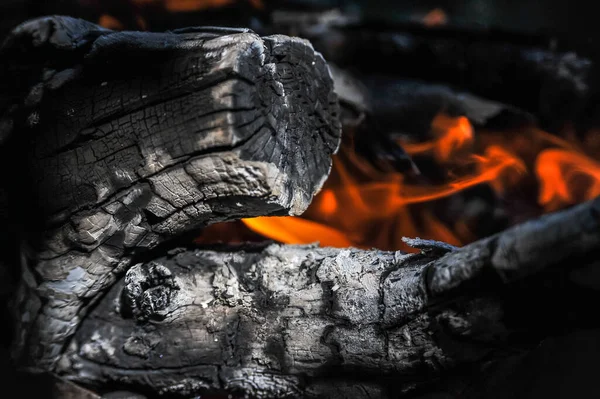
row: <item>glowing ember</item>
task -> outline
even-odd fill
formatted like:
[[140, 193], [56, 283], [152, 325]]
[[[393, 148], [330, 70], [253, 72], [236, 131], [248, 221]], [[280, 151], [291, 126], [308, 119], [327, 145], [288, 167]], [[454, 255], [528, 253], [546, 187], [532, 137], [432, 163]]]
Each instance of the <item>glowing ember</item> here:
[[446, 24], [448, 20], [447, 14], [443, 10], [439, 8], [435, 8], [429, 12], [423, 17], [422, 22], [425, 26], [429, 27], [442, 26]]
[[343, 232], [319, 223], [301, 218], [293, 217], [263, 217], [259, 218], [243, 219], [245, 225], [256, 232], [281, 242], [301, 244], [307, 244], [312, 243], [318, 240], [322, 246], [344, 247], [348, 247], [353, 245]]

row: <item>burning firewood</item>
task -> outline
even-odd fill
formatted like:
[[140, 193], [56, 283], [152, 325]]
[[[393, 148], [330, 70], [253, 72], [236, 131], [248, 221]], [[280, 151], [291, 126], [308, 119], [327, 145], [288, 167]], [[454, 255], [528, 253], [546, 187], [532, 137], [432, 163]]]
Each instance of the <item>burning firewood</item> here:
[[[21, 212], [12, 216], [30, 224], [23, 227], [23, 283], [17, 299], [22, 309], [16, 347], [22, 361], [35, 369], [54, 370], [60, 354], [89, 308], [129, 265], [133, 256], [193, 227], [249, 216], [301, 214], [322, 185], [331, 167], [331, 156], [338, 148], [340, 137], [337, 102], [325, 60], [305, 41], [282, 36], [260, 37], [250, 31], [211, 28], [161, 34], [111, 31], [81, 20], [64, 17], [48, 17], [28, 22], [15, 29], [2, 48], [4, 93], [9, 93], [2, 118], [11, 129], [4, 151], [18, 151], [26, 157], [30, 187], [22, 181], [11, 181], [8, 196], [13, 204], [23, 201]], [[31, 198], [21, 199], [25, 192], [33, 193]], [[24, 99], [13, 94], [24, 93]]]
[[[420, 253], [272, 244], [196, 248], [190, 243], [198, 228], [218, 222], [256, 216], [297, 215], [305, 211], [327, 176], [340, 141], [340, 112], [328, 67], [307, 41], [278, 35], [261, 37], [246, 29], [193, 28], [164, 33], [116, 32], [70, 17], [49, 17], [28, 22], [15, 29], [2, 48], [0, 114], [3, 172], [2, 215], [10, 221], [2, 233], [18, 257], [21, 282], [13, 300], [17, 328], [12, 352], [18, 366], [28, 371], [47, 372], [103, 392], [118, 389], [177, 397], [227, 393], [258, 397], [395, 397], [423, 384], [429, 384], [467, 363], [482, 364], [526, 348], [557, 332], [598, 324], [597, 318], [581, 315], [577, 301], [597, 300], [594, 278], [580, 277], [598, 254], [600, 228], [598, 199], [480, 240], [461, 248], [435, 241], [404, 239]], [[7, 154], [14, 152], [23, 156], [22, 175], [12, 173]], [[468, 119], [436, 120], [431, 123], [457, 123], [458, 132], [470, 133]], [[408, 204], [411, 196], [389, 202], [387, 212], [396, 211]], [[457, 190], [450, 185], [434, 192], [423, 190], [428, 199]], [[348, 238], [322, 226], [320, 230], [348, 243]], [[473, 186], [484, 181], [478, 176], [459, 182]], [[332, 210], [333, 200], [318, 203]], [[557, 322], [556, 313], [570, 316]]]
[[[394, 138], [401, 136], [418, 142], [432, 140], [432, 130], [441, 130], [444, 134], [450, 129], [452, 124], [460, 123], [459, 117], [464, 116], [462, 123], [480, 128], [491, 128], [530, 125], [535, 123], [535, 118], [530, 114], [510, 105], [488, 100], [468, 93], [455, 90], [447, 85], [411, 79], [403, 79], [388, 75], [368, 75], [358, 78], [336, 67], [332, 67], [333, 78], [342, 109], [342, 124], [351, 135], [357, 152], [366, 158], [372, 164], [382, 170], [395, 170], [403, 172], [411, 168], [410, 158], [403, 148]], [[448, 156], [451, 148], [444, 149]]]
[[[437, 242], [410, 238], [407, 242], [423, 251], [418, 254], [280, 245], [229, 248], [217, 250], [178, 248], [153, 260], [134, 265], [83, 321], [57, 365], [57, 371], [78, 382], [100, 386], [131, 386], [164, 394], [176, 394], [187, 397], [201, 393], [225, 391], [253, 397], [391, 397], [466, 363], [489, 361], [529, 347], [558, 328], [569, 329], [585, 324], [600, 324], [598, 318], [572, 318], [578, 302], [587, 294], [592, 281], [582, 282], [571, 276], [588, 266], [600, 247], [600, 198], [583, 205], [527, 223], [459, 249]], [[552, 326], [556, 312], [569, 312], [570, 326]], [[559, 292], [567, 296], [559, 304], [551, 297]], [[516, 302], [530, 296], [535, 304]]]

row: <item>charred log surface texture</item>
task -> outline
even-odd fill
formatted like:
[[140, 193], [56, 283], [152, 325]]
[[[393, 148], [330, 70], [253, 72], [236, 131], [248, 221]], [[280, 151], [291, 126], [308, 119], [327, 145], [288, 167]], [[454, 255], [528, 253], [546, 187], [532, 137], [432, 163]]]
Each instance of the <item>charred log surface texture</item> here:
[[310, 397], [347, 398], [396, 397], [418, 384], [433, 380], [462, 364], [489, 361], [536, 344], [541, 338], [578, 327], [600, 324], [598, 317], [592, 317], [579, 305], [598, 300], [597, 278], [580, 278], [597, 255], [600, 239], [600, 198], [561, 213], [552, 214], [459, 249], [442, 243], [416, 239], [406, 241], [423, 252], [417, 254], [279, 245], [223, 251], [181, 248], [151, 262], [135, 264], [83, 322], [59, 363], [58, 371], [77, 382], [100, 386], [120, 386], [135, 390], [188, 397], [209, 392], [234, 392], [252, 397]]
[[[48, 17], [25, 23], [14, 30], [2, 47], [2, 125], [6, 148], [24, 155], [23, 166], [27, 178], [13, 177], [8, 186], [11, 205], [16, 205], [28, 190], [33, 192], [23, 213], [37, 213], [25, 235], [22, 255], [23, 283], [19, 289], [16, 357], [34, 369], [51, 370], [86, 312], [128, 266], [133, 255], [190, 229], [225, 220], [260, 215], [299, 214], [305, 210], [329, 173], [332, 153], [336, 152], [340, 138], [337, 103], [328, 67], [307, 41], [278, 35], [261, 38], [247, 29], [195, 28], [166, 33], [114, 32], [84, 21], [65, 17]], [[35, 225], [45, 228], [34, 237]]]

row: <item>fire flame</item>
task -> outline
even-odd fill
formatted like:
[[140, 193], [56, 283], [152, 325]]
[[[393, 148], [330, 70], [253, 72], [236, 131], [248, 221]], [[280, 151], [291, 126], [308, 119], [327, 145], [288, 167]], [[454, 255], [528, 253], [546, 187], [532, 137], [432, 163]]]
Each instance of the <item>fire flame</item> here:
[[403, 146], [407, 152], [413, 155], [433, 152], [438, 160], [444, 161], [448, 161], [451, 155], [467, 147], [473, 143], [474, 135], [473, 129], [468, 119], [464, 116], [453, 118], [443, 113], [439, 113], [433, 120], [431, 124], [432, 134], [438, 138], [435, 140], [422, 143], [403, 143]]
[[435, 184], [409, 181], [400, 173], [381, 173], [371, 168], [348, 148], [344, 148], [334, 159], [332, 172], [325, 186], [302, 217], [261, 217], [242, 220], [246, 226], [258, 234], [281, 242], [303, 244], [318, 241], [324, 246], [393, 249], [407, 249], [401, 240], [402, 236], [418, 236], [440, 240], [456, 245], [461, 245], [476, 238], [460, 220], [451, 226], [446, 225], [426, 204], [447, 197], [477, 185], [487, 184], [499, 195], [503, 195], [509, 190], [518, 191], [521, 185], [531, 184], [528, 179], [536, 178], [539, 189], [538, 204], [544, 211], [552, 211], [600, 195], [600, 164], [580, 150], [575, 144], [538, 129], [530, 127], [517, 132], [482, 132], [481, 139], [475, 137], [473, 127], [465, 116], [453, 117], [439, 113], [430, 124], [433, 140], [419, 143], [401, 142], [410, 155], [429, 155], [448, 170], [448, 181]]
[[[417, 142], [404, 139], [400, 140], [402, 147], [412, 156], [433, 160], [446, 174], [445, 179], [418, 179], [398, 173], [382, 173], [363, 160], [347, 145], [334, 157], [332, 172], [322, 190], [302, 217], [264, 217], [245, 219], [241, 222], [211, 226], [196, 242], [206, 242], [208, 236], [230, 242], [241, 242], [259, 237], [267, 237], [280, 242], [302, 244], [318, 241], [324, 246], [369, 248], [374, 247], [385, 250], [408, 249], [400, 239], [404, 236], [421, 237], [440, 240], [456, 245], [462, 245], [478, 238], [464, 219], [450, 220], [433, 205], [475, 186], [487, 185], [501, 198], [508, 198], [516, 192], [530, 192], [532, 188], [537, 189], [537, 202], [534, 194], [530, 202], [537, 207], [539, 213], [553, 211], [587, 200], [600, 195], [600, 164], [597, 160], [600, 153], [600, 132], [590, 132], [582, 142], [572, 136], [564, 139], [531, 126], [523, 127], [516, 131], [488, 132], [474, 129], [466, 116], [457, 117], [441, 112], [432, 121], [430, 127], [430, 140]], [[186, 12], [226, 6], [243, 1], [258, 9], [265, 8], [262, 0], [130, 0], [138, 29], [148, 29], [142, 13], [145, 7], [160, 7], [168, 12]], [[445, 24], [448, 16], [442, 9], [434, 9], [421, 19], [424, 24], [431, 27]], [[110, 29], [121, 30], [128, 27], [111, 15], [105, 14], [99, 18], [99, 24]]]
[[535, 169], [540, 185], [538, 201], [548, 211], [553, 211], [569, 205], [589, 200], [600, 195], [600, 164], [582, 154], [576, 153], [563, 149], [549, 149], [542, 152], [537, 159]]

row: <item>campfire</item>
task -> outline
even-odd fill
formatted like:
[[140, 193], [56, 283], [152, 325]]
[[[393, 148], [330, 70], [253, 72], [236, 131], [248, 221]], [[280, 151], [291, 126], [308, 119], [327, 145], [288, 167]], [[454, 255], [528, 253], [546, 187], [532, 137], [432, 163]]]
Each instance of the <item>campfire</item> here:
[[[355, 154], [350, 146], [342, 147], [341, 153], [334, 158], [333, 170], [323, 189], [315, 198], [306, 213], [299, 217], [265, 217], [242, 220], [247, 227], [264, 236], [284, 243], [305, 244], [318, 240], [323, 246], [377, 248], [386, 250], [409, 249], [402, 241], [402, 237], [421, 237], [443, 241], [456, 245], [464, 245], [483, 237], [472, 224], [478, 221], [469, 220], [469, 214], [478, 213], [476, 207], [487, 207], [491, 217], [499, 219], [496, 225], [504, 227], [544, 213], [559, 210], [597, 197], [600, 193], [600, 153], [576, 139], [566, 140], [531, 126], [504, 132], [476, 130], [465, 116], [453, 118], [440, 114], [431, 123], [431, 134], [436, 139], [420, 142], [398, 139], [401, 146], [413, 157], [425, 158], [428, 166], [433, 162], [446, 173], [439, 183], [432, 183], [433, 176], [428, 176], [426, 167], [420, 167], [422, 177], [411, 182], [401, 173], [381, 173]], [[490, 197], [487, 204], [481, 205], [481, 197], [476, 194], [463, 194], [466, 190], [479, 185], [489, 186]], [[506, 204], [521, 202], [527, 213], [519, 215], [519, 209], [509, 216]], [[463, 209], [452, 208], [452, 196], [462, 194]], [[443, 209], [452, 209], [454, 215], [443, 214]], [[592, 132], [587, 137], [591, 141], [596, 134]], [[498, 232], [491, 229], [485, 233], [492, 234]]]
[[[450, 115], [444, 108], [432, 117], [426, 113], [418, 123], [427, 124], [429, 128], [421, 137], [389, 131], [391, 138], [411, 156], [420, 176], [407, 176], [405, 171], [381, 171], [357, 152], [356, 144], [347, 139], [334, 159], [332, 172], [321, 191], [302, 216], [246, 218], [239, 222], [209, 226], [194, 241], [200, 244], [229, 243], [269, 239], [288, 244], [306, 244], [318, 241], [322, 246], [370, 248], [415, 251], [401, 240], [406, 236], [439, 240], [459, 246], [496, 233], [512, 225], [595, 198], [600, 194], [600, 146], [595, 129], [577, 133], [569, 120], [550, 134], [531, 120], [501, 129], [478, 124], [464, 115]], [[172, 14], [196, 12], [234, 6], [249, 6], [258, 12], [266, 7], [261, 1], [150, 0], [131, 0], [130, 5], [136, 13], [137, 29], [148, 29], [144, 17], [158, 8]], [[433, 28], [445, 25], [448, 18], [442, 9], [435, 8], [421, 17], [421, 24]], [[124, 30], [124, 25], [109, 14], [102, 14], [98, 22], [107, 28]], [[346, 136], [353, 136], [352, 127], [347, 127]], [[377, 96], [375, 91], [366, 95]]]
[[[598, 302], [600, 233], [600, 129], [596, 103], [596, 55], [569, 48], [558, 35], [476, 28], [464, 24], [453, 10], [427, 4], [392, 22], [376, 19], [363, 8], [310, 1], [242, 0], [69, 0], [27, 12], [11, 4], [11, 26], [0, 24], [5, 37], [0, 53], [0, 123], [2, 236], [5, 247], [0, 268], [8, 283], [0, 289], [14, 333], [4, 333], [7, 371], [48, 377], [55, 397], [243, 397], [420, 398], [443, 393], [458, 398], [494, 398], [491, 391], [520, 384], [515, 372], [542, 344], [582, 330], [598, 331], [600, 321], [580, 304]], [[20, 156], [19, 175], [9, 159], [12, 154]]]

